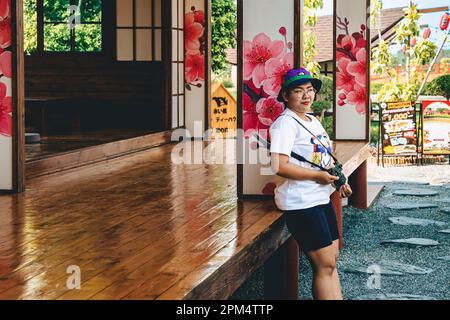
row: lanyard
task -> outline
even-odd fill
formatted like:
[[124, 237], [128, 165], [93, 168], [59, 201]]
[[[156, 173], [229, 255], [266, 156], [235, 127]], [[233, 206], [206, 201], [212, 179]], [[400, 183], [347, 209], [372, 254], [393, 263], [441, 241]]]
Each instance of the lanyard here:
[[318, 139], [316, 135], [315, 135], [299, 121], [299, 120], [292, 116], [289, 117], [291, 117], [298, 123], [314, 137], [324, 148], [329, 155], [337, 162], [340, 162], [337, 159], [328, 149], [320, 140], [321, 139]]
[[[290, 156], [295, 159], [301, 162], [306, 162], [313, 166], [318, 168], [323, 171], [327, 171], [328, 170], [319, 165], [308, 160], [302, 156], [294, 152], [292, 152]], [[256, 137], [260, 143], [261, 142], [269, 151], [270, 149], [270, 143], [264, 139], [262, 138], [257, 134], [256, 133]]]
[[[308, 160], [302, 156], [292, 151], [291, 156], [291, 157], [301, 162], [305, 162], [308, 163], [314, 167], [318, 168], [323, 171], [327, 171], [328, 173], [328, 170], [321, 166]], [[336, 162], [336, 163], [340, 163], [339, 162], [336, 158], [320, 140], [321, 139], [318, 139], [316, 135], [315, 135], [299, 121], [295, 118], [292, 115], [291, 117], [296, 121], [305, 129], [323, 146], [326, 151]], [[256, 134], [256, 137], [260, 143], [261, 142], [269, 151], [270, 149], [270, 143]]]

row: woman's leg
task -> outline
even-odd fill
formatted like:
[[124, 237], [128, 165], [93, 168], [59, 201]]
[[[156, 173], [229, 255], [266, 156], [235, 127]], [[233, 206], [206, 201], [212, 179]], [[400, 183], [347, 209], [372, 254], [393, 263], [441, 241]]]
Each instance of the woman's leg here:
[[313, 271], [313, 286], [312, 290], [314, 299], [321, 300], [340, 300], [342, 297], [340, 290], [339, 280], [336, 268], [336, 255], [335, 246], [334, 242], [332, 245], [314, 251], [310, 251], [305, 253], [310, 261]]
[[[335, 268], [335, 270], [333, 274], [333, 281], [335, 285], [335, 292], [336, 300], [341, 300], [343, 299], [342, 295], [342, 291], [340, 283], [339, 274], [338, 276], [337, 268]], [[339, 240], [335, 240], [332, 245], [334, 249], [335, 254], [335, 258], [336, 262], [336, 264], [339, 258]]]

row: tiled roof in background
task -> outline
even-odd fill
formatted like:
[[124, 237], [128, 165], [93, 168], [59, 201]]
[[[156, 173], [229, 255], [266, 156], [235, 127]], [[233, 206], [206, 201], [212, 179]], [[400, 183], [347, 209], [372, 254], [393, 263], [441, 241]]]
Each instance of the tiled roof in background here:
[[[315, 33], [317, 38], [316, 45], [318, 53], [316, 59], [319, 63], [333, 60], [333, 18], [332, 14], [327, 16], [321, 16], [317, 17], [317, 21], [316, 26], [312, 29]], [[381, 31], [383, 31], [391, 26], [395, 23], [399, 21], [404, 16], [404, 12], [402, 7], [397, 8], [387, 9], [382, 10], [381, 19]], [[372, 28], [371, 33], [371, 40], [377, 35], [377, 30]], [[390, 34], [388, 31], [386, 35]]]
[[[316, 34], [317, 39], [316, 46], [318, 52], [316, 59], [319, 63], [333, 60], [333, 18], [332, 14], [327, 16], [321, 16], [317, 17], [317, 25], [312, 29]], [[397, 7], [399, 8], [383, 9], [381, 16], [381, 31], [385, 30], [401, 20], [404, 15], [403, 7]], [[233, 65], [237, 65], [237, 50], [229, 48], [225, 50], [226, 54], [226, 60]], [[377, 35], [377, 29], [371, 29], [371, 40]], [[386, 35], [391, 34], [388, 31]]]

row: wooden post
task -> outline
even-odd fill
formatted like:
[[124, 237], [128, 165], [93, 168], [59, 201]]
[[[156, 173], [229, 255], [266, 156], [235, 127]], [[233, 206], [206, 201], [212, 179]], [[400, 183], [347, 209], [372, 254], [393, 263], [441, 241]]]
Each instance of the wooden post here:
[[339, 242], [339, 248], [342, 249], [343, 247], [343, 231], [342, 210], [342, 200], [339, 192], [335, 191], [330, 197], [332, 205], [336, 214], [338, 223], [339, 231], [339, 237], [340, 235]]
[[11, 24], [12, 40], [12, 93], [13, 115], [13, 125], [14, 129], [13, 136], [13, 165], [14, 169], [13, 176], [13, 191], [17, 193], [25, 191], [25, 101], [24, 103], [25, 94], [24, 85], [25, 81], [23, 35], [24, 37], [23, 16], [23, 0], [14, 0], [9, 3], [11, 3], [12, 26]]
[[351, 186], [353, 191], [353, 195], [349, 199], [349, 205], [359, 209], [365, 210], [368, 208], [367, 203], [367, 192], [368, 194], [367, 185], [367, 160], [365, 160], [353, 173], [349, 178], [349, 183]]
[[298, 300], [299, 263], [299, 248], [294, 238], [290, 237], [283, 246], [278, 249], [266, 263], [264, 269], [264, 289], [265, 299], [274, 300]]

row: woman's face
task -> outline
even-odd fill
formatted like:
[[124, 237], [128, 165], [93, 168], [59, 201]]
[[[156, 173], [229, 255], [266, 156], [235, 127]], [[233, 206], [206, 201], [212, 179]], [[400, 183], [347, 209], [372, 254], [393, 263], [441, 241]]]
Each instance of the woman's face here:
[[294, 88], [290, 90], [288, 94], [285, 91], [283, 94], [283, 98], [290, 108], [296, 111], [301, 112], [309, 112], [311, 109], [311, 105], [313, 104], [316, 92], [314, 88], [310, 82], [303, 84]]

